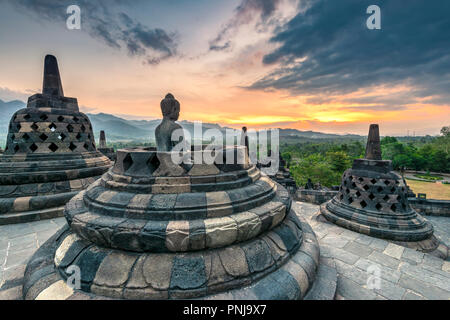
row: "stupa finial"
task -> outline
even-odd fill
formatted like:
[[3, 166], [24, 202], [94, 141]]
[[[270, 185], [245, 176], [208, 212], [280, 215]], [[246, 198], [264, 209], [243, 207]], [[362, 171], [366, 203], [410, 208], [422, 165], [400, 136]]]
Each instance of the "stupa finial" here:
[[56, 57], [52, 55], [46, 55], [44, 65], [44, 70], [43, 89], [42, 93], [46, 95], [59, 96], [64, 96], [58, 65]]
[[371, 124], [370, 126], [367, 143], [366, 148], [365, 159], [372, 160], [382, 160], [381, 151], [380, 139], [379, 132], [379, 125], [377, 124]]

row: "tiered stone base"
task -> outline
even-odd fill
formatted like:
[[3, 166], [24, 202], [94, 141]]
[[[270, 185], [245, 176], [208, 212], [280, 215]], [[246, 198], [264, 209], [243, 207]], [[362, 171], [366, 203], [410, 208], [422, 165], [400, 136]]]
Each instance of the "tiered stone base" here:
[[116, 154], [113, 148], [98, 148], [97, 150], [106, 156], [112, 161], [115, 161], [116, 159]]
[[[319, 263], [319, 247], [313, 232], [307, 224], [299, 219], [291, 208], [292, 201], [286, 189], [261, 174], [258, 169], [247, 162], [228, 164], [221, 161], [225, 154], [246, 154], [243, 147], [228, 147], [215, 153], [215, 163], [177, 165], [171, 159], [174, 154], [145, 149], [120, 150], [114, 167], [86, 190], [81, 192], [66, 205], [65, 214], [70, 228], [48, 242], [34, 257], [27, 268], [23, 293], [26, 299], [85, 297], [105, 297], [117, 299], [301, 299], [306, 295], [313, 284]], [[81, 273], [80, 287], [73, 291], [65, 283], [71, 280], [72, 266], [77, 266]], [[182, 155], [190, 158], [207, 155], [203, 149]]]
[[[31, 259], [25, 273], [23, 295], [24, 299], [109, 299], [105, 297], [120, 299], [180, 299], [191, 298], [214, 299], [301, 299], [307, 294], [315, 279], [319, 261], [319, 248], [317, 240], [310, 226], [291, 211], [287, 218], [276, 228], [250, 241], [227, 247], [207, 251], [180, 253], [135, 253], [111, 249], [105, 249], [88, 243], [66, 228], [61, 230], [41, 247]], [[65, 272], [70, 265], [78, 265], [81, 270], [81, 290], [74, 290], [65, 283], [69, 275]]]
[[432, 254], [443, 259], [447, 259], [449, 255], [449, 248], [433, 235], [433, 228], [431, 224], [413, 210], [407, 215], [394, 215], [391, 217], [384, 215], [372, 215], [357, 209], [350, 207], [346, 207], [334, 198], [320, 207], [320, 212], [327, 220], [337, 225], [356, 232], [383, 239], [392, 241], [394, 243], [419, 251]]
[[33, 155], [3, 155], [0, 164], [0, 225], [29, 222], [62, 216], [64, 205], [79, 192], [85, 189], [99, 178], [111, 165], [109, 159], [97, 152], [88, 152], [83, 154]]

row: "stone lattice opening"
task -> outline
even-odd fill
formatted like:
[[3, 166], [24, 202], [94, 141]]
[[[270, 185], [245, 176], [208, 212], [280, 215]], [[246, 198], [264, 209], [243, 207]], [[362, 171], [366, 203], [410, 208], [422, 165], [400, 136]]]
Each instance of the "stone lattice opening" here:
[[34, 153], [38, 148], [37, 145], [34, 143], [28, 148]]
[[56, 130], [57, 126], [53, 123], [52, 122], [49, 126], [50, 130], [53, 132]]
[[58, 140], [59, 138], [61, 141], [65, 141], [64, 140], [67, 136], [63, 133], [62, 133], [58, 136]]
[[148, 159], [147, 164], [147, 165], [151, 172], [152, 172], [156, 171], [159, 167], [160, 166], [160, 162], [156, 154], [154, 154]]
[[52, 142], [48, 148], [53, 152], [55, 152], [60, 148], [55, 144], [53, 143]]
[[42, 141], [46, 141], [48, 138], [48, 136], [44, 133], [42, 133], [39, 137]]
[[69, 149], [73, 152], [77, 147], [72, 141], [69, 146]]
[[31, 126], [31, 130], [32, 129], [35, 131], [39, 129], [38, 125], [37, 125], [35, 121]]
[[130, 154], [126, 154], [128, 155], [124, 158], [123, 162], [123, 166], [125, 172], [126, 171], [132, 166], [133, 162], [132, 158]]

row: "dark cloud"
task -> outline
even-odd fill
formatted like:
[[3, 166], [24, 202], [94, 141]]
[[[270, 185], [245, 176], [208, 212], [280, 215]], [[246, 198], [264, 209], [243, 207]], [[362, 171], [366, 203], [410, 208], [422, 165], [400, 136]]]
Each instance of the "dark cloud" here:
[[[81, 10], [82, 30], [86, 30], [91, 36], [102, 41], [107, 45], [115, 49], [125, 48], [130, 56], [138, 56], [143, 57], [145, 62], [152, 64], [157, 64], [162, 60], [175, 55], [177, 46], [176, 34], [167, 32], [159, 28], [152, 29], [131, 18], [125, 13], [120, 11], [120, 7], [129, 5], [129, 2], [122, 0], [98, 0], [94, 1], [86, 0], [57, 0], [9, 0], [12, 4], [21, 9], [31, 13], [39, 17], [53, 21], [64, 22], [68, 16], [66, 12], [69, 5], [77, 4]], [[142, 0], [134, 0], [133, 5], [137, 2]]]
[[[310, 0], [302, 3], [307, 6], [278, 31], [270, 41], [279, 44], [278, 48], [263, 58], [264, 64], [280, 64], [277, 69], [252, 85], [251, 89], [287, 89], [293, 94], [336, 95], [353, 92], [361, 88], [382, 84], [394, 85], [407, 83], [416, 89], [406, 99], [434, 96], [429, 102], [445, 101], [448, 105], [450, 96], [450, 1], [446, 0], [423, 1], [419, 0], [400, 1], [354, 0], [339, 1], [333, 0]], [[377, 4], [381, 9], [381, 30], [368, 30], [365, 22], [369, 16], [366, 12], [367, 6]], [[385, 101], [385, 105], [401, 101]], [[370, 97], [367, 102], [374, 100]]]
[[222, 27], [215, 39], [210, 42], [210, 51], [218, 51], [230, 49], [231, 45], [230, 39], [240, 26], [248, 24], [256, 19], [257, 19], [258, 23], [263, 24], [267, 23], [270, 18], [277, 9], [282, 0], [242, 0], [241, 4], [235, 9], [233, 17]]

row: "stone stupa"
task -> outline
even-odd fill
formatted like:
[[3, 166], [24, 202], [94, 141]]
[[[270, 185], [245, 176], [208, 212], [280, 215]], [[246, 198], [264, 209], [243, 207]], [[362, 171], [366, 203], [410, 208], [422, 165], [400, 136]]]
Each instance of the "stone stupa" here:
[[281, 155], [280, 153], [279, 156], [279, 169], [277, 173], [273, 176], [269, 177], [274, 180], [276, 182], [284, 186], [290, 193], [290, 194], [294, 194], [297, 190], [297, 186], [295, 181], [291, 175], [289, 168], [287, 168], [286, 163], [286, 162]]
[[45, 59], [43, 87], [42, 94], [35, 94], [28, 99], [27, 107], [16, 112], [10, 122], [6, 146], [4, 153], [0, 158], [0, 224], [19, 223], [33, 221], [62, 215], [64, 206], [72, 197], [92, 183], [111, 167], [110, 160], [96, 150], [91, 123], [87, 116], [79, 112], [77, 99], [64, 96], [56, 57], [48, 55]]
[[[175, 122], [178, 118], [179, 104], [171, 94], [160, 104], [165, 118], [156, 135], [158, 146], [169, 149], [164, 151], [153, 148], [118, 149], [116, 164], [103, 177], [71, 200], [64, 209], [68, 224], [44, 244], [29, 261], [24, 277], [23, 294], [24, 299], [183, 299], [187, 298], [210, 299], [300, 299], [305, 297], [314, 283], [319, 262], [319, 246], [311, 227], [291, 209], [291, 200], [285, 188], [262, 175], [257, 168], [249, 163], [244, 146], [226, 146], [209, 153], [214, 162], [195, 162], [209, 151], [202, 146], [196, 146], [182, 154], [172, 151], [170, 133], [179, 128]], [[81, 278], [79, 287], [68, 285], [74, 266], [79, 267]], [[181, 155], [183, 159], [193, 160], [179, 164], [170, 158], [174, 155]], [[227, 156], [246, 161], [225, 161]]]
[[371, 236], [393, 241], [398, 244], [424, 252], [428, 252], [445, 259], [448, 255], [448, 248], [433, 235], [433, 226], [409, 205], [407, 197], [407, 190], [403, 178], [393, 171], [391, 160], [382, 160], [378, 125], [372, 123], [370, 127], [366, 149], [365, 158], [354, 160], [352, 168], [344, 172], [338, 194], [331, 200], [321, 205], [321, 214], [328, 220], [342, 227]]
[[114, 150], [114, 148], [111, 148], [107, 147], [106, 140], [106, 135], [104, 130], [101, 130], [100, 133], [99, 144], [97, 149], [103, 154], [109, 158], [110, 160], [115, 161], [116, 159], [116, 154]]

